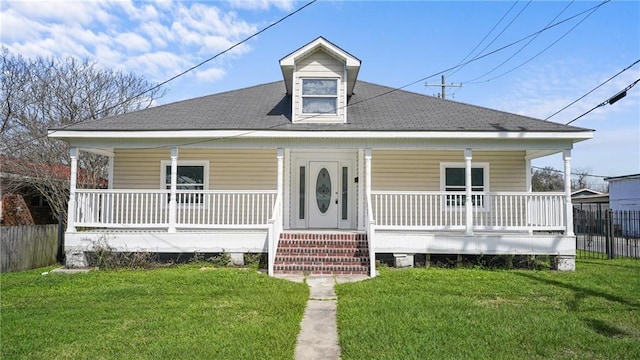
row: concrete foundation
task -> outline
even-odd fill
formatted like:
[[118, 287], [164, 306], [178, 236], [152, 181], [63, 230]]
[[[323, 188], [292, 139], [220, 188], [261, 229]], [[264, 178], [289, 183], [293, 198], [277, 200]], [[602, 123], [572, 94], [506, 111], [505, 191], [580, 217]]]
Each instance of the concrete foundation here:
[[88, 261], [83, 251], [79, 250], [67, 250], [65, 253], [65, 267], [72, 269], [83, 268], [87, 268], [89, 265]]
[[557, 255], [558, 256], [553, 256], [552, 261], [552, 269], [559, 271], [575, 271], [575, 256]]
[[244, 260], [244, 253], [230, 253], [230, 260], [232, 265], [237, 266], [243, 266], [245, 265]]
[[414, 254], [398, 253], [394, 253], [393, 255], [395, 260], [393, 265], [397, 268], [413, 268], [414, 266]]

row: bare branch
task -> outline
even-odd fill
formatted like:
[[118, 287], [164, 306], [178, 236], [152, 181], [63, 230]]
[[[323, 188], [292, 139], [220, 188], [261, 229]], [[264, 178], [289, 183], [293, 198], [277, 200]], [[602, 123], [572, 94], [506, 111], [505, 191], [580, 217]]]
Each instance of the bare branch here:
[[[140, 96], [135, 96], [154, 85], [138, 75], [102, 68], [96, 63], [71, 57], [60, 59], [56, 57], [28, 59], [12, 54], [4, 46], [0, 53], [2, 64], [0, 87], [0, 108], [1, 114], [0, 141], [3, 145], [2, 164], [3, 179], [7, 173], [15, 175], [2, 192], [28, 187], [38, 191], [50, 204], [54, 213], [66, 213], [69, 183], [68, 165], [69, 161], [69, 144], [45, 136], [48, 129], [69, 125], [88, 120], [97, 120], [110, 116], [146, 108], [165, 94], [165, 89], [157, 89]], [[94, 187], [103, 186], [107, 177], [107, 159], [102, 156], [82, 153], [79, 163], [79, 187]], [[16, 146], [26, 142], [27, 146]]]

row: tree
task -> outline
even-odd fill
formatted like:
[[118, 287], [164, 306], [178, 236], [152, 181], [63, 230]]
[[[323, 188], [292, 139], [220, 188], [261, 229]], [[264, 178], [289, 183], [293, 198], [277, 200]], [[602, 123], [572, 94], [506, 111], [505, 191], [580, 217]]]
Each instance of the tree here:
[[532, 173], [532, 191], [537, 192], [543, 192], [564, 191], [564, 175], [560, 172], [552, 167], [547, 166], [541, 169], [535, 169]]
[[591, 170], [588, 166], [583, 168], [577, 168], [573, 169], [572, 174], [571, 187], [575, 190], [587, 188], [591, 188], [593, 187], [590, 181], [588, 181], [588, 178], [591, 177]]
[[[53, 57], [29, 59], [12, 54], [4, 46], [1, 51], [2, 65], [0, 96], [1, 119], [0, 138], [2, 161], [2, 172], [16, 175], [3, 190], [4, 194], [20, 187], [29, 186], [37, 190], [49, 203], [54, 214], [66, 214], [69, 184], [68, 172], [69, 160], [69, 145], [64, 141], [47, 138], [47, 130], [55, 128], [60, 128], [81, 122], [98, 120], [105, 117], [150, 107], [156, 99], [164, 96], [165, 91], [135, 74], [101, 68], [97, 63], [70, 57], [62, 59]], [[94, 188], [104, 184], [106, 178], [107, 160], [104, 156], [83, 153], [79, 158], [79, 187]]]

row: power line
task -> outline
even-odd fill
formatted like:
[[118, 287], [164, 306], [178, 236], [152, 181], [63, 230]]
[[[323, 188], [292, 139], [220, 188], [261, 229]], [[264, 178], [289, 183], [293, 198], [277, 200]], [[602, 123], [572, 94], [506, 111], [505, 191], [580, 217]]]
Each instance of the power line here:
[[[519, 17], [530, 4], [531, 4], [532, 0], [529, 0], [528, 2], [512, 20], [504, 27], [500, 33], [496, 35], [493, 40], [482, 49], [478, 54], [479, 56], [483, 52], [497, 40]], [[454, 72], [453, 73], [457, 72], [459, 69]]]
[[[479, 60], [494, 54], [517, 44], [531, 37], [560, 25], [584, 14], [600, 7], [612, 0], [605, 0], [600, 3], [586, 10], [545, 27], [518, 40], [482, 55], [477, 56], [461, 64], [456, 65], [417, 80], [397, 88], [393, 88], [388, 91], [382, 93], [362, 100], [351, 102], [339, 108], [342, 109], [372, 100], [406, 88], [429, 79], [435, 76], [440, 75], [457, 68]], [[255, 132], [255, 130], [249, 130], [239, 134], [227, 137], [212, 138], [179, 144], [167, 145], [149, 148], [164, 148], [174, 146], [178, 146], [191, 145], [201, 143], [210, 142], [242, 136]], [[318, 0], [314, 0], [257, 33], [256, 35], [274, 25], [278, 23], [308, 6]], [[24, 142], [17, 146], [23, 145], [31, 141], [47, 136], [46, 134]], [[287, 124], [280, 124], [267, 128], [270, 129], [276, 128]], [[71, 124], [61, 129], [57, 129], [51, 132], [63, 130], [75, 124]], [[7, 150], [7, 147], [1, 151]]]
[[[540, 30], [511, 43], [502, 47], [480, 56], [478, 56], [464, 63], [457, 65], [422, 78], [400, 87], [392, 88], [389, 90], [377, 95], [357, 101], [349, 102], [349, 103], [338, 108], [339, 110], [381, 97], [400, 90], [429, 79], [435, 76], [443, 74], [449, 71], [486, 57], [510, 47], [540, 33], [541, 33], [584, 14], [595, 9], [597, 9], [612, 0], [606, 0], [586, 10], [567, 18], [547, 26]], [[191, 145], [208, 142], [211, 142], [234, 138], [250, 134], [256, 131], [254, 130], [248, 130], [232, 136], [206, 139], [185, 143], [150, 147], [150, 149], [165, 148], [173, 146], [182, 146]], [[266, 129], [274, 129], [288, 124], [278, 124]], [[320, 115], [315, 115], [308, 118], [312, 118]]]
[[[475, 51], [487, 38], [496, 28], [502, 21], [508, 15], [518, 2], [518, 0], [516, 0], [500, 19], [491, 29], [474, 48], [456, 65], [459, 65], [472, 55]], [[445, 75], [450, 75], [454, 74], [461, 69], [463, 68], [461, 66], [454, 71]]]
[[[485, 73], [473, 79], [466, 82], [467, 83], [474, 84], [474, 80], [475, 81], [493, 72], [502, 66], [509, 61], [523, 50], [541, 34], [537, 34], [537, 35], [533, 37], [525, 44], [513, 54], [501, 63], [492, 69]], [[572, 1], [566, 5], [553, 19], [549, 21], [547, 25], [550, 25], [554, 21], [561, 15], [572, 5], [574, 1]], [[487, 82], [504, 75], [514, 70], [523, 65], [523, 64], [517, 67], [495, 77], [481, 82]], [[533, 57], [536, 57], [542, 53], [540, 52]], [[532, 58], [526, 61], [525, 64], [531, 60]], [[544, 51], [550, 47], [548, 47], [543, 50]], [[570, 31], [576, 27], [574, 26]], [[554, 42], [552, 45], [556, 43]]]
[[639, 81], [640, 83], [640, 78], [630, 84], [624, 89], [620, 91], [613, 96], [584, 113], [565, 124], [568, 125], [572, 123], [593, 111], [598, 108], [603, 106], [607, 104], [612, 105], [627, 95], [627, 91], [634, 87]]
[[588, 92], [572, 102], [554, 113], [544, 119], [548, 120], [552, 117], [563, 111], [574, 104], [590, 94], [616, 77], [640, 62], [640, 58], [633, 63], [628, 66], [605, 81]]
[[[311, 0], [311, 1], [260, 30], [211, 57], [172, 77], [122, 101], [116, 104], [98, 111], [93, 115], [96, 116], [113, 109], [145, 94], [157, 89], [178, 78], [183, 76], [188, 73], [209, 62], [230, 51], [282, 22], [292, 16], [296, 14], [317, 1], [318, 0]], [[70, 127], [90, 120], [96, 120], [93, 118], [86, 118], [50, 131], [44, 134], [22, 142], [17, 144], [12, 147], [13, 149], [18, 148], [24, 145]], [[4, 147], [0, 152], [4, 152], [10, 149], [8, 147]]]
[[593, 10], [598, 8], [611, 1], [612, 0], [604, 0], [604, 1], [590, 8], [572, 16], [545, 27], [520, 39], [485, 54], [477, 56], [461, 64], [456, 65], [417, 80], [400, 87], [394, 88], [388, 91], [369, 98], [344, 105], [342, 108], [355, 105], [366, 101], [371, 100], [408, 87], [427, 80], [435, 76], [440, 75], [449, 71], [476, 61], [508, 48], [538, 34], [560, 25]]
[[[517, 66], [501, 74], [487, 80], [475, 83], [475, 84], [487, 82], [495, 79], [505, 75], [514, 71], [525, 65], [543, 53], [551, 47], [561, 40], [583, 22], [592, 14], [598, 9], [593, 7], [590, 13], [582, 19], [575, 25], [552, 43], [536, 54], [524, 62]], [[604, 2], [611, 1], [609, 0]]]
[[[554, 172], [560, 173], [564, 173], [564, 171], [559, 170], [552, 167], [544, 167], [532, 166], [530, 167], [535, 169], [542, 170], [548, 170]], [[574, 175], [585, 176], [589, 177], [593, 177], [604, 178], [609, 177], [611, 176], [607, 176], [590, 174], [574, 173], [572, 172], [569, 174]]]

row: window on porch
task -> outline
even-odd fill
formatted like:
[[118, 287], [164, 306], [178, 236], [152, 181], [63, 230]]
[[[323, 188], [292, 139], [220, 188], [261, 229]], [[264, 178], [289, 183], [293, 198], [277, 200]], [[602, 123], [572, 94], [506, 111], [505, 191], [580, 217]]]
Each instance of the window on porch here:
[[[457, 163], [453, 164], [441, 164], [441, 191], [460, 193], [453, 195], [446, 195], [446, 206], [464, 206], [466, 201], [465, 188], [465, 168], [464, 163]], [[488, 191], [488, 164], [479, 165], [473, 164], [471, 171], [471, 182], [472, 192], [476, 193], [478, 192], [483, 193]], [[473, 206], [482, 208], [485, 206], [484, 201], [484, 195], [480, 194], [474, 194], [471, 199]]]
[[[201, 203], [203, 195], [194, 192], [208, 189], [208, 184], [209, 170], [207, 161], [179, 161], [177, 168], [177, 190], [185, 190], [192, 191], [177, 197], [178, 203]], [[161, 178], [163, 179], [162, 188], [171, 189], [171, 166], [170, 161], [162, 161], [162, 171]]]

